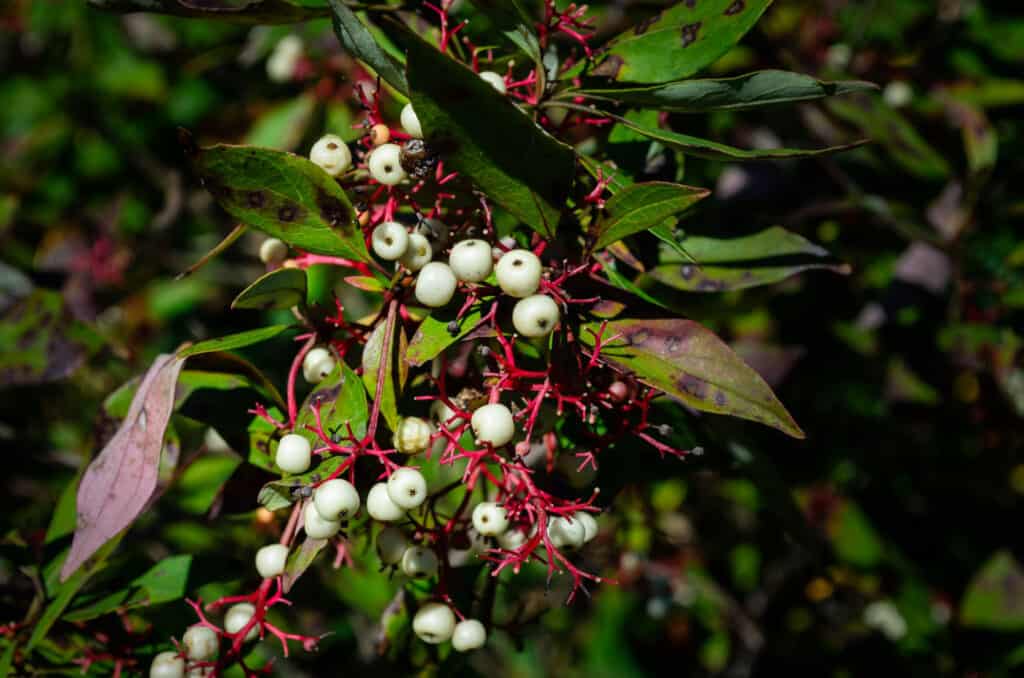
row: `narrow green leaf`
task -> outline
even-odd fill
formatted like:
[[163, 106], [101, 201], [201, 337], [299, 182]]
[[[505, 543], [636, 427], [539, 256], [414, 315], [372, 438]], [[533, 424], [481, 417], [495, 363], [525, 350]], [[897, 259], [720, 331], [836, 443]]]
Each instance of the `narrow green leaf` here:
[[963, 626], [1001, 631], [1018, 631], [1024, 628], [1024, 569], [1009, 551], [1002, 550], [994, 554], [971, 579], [960, 605], [960, 619]]
[[355, 13], [340, 0], [328, 0], [331, 12], [334, 31], [343, 47], [354, 56], [364, 62], [386, 81], [403, 94], [407, 94], [409, 89], [402, 66], [381, 47]]
[[615, 37], [601, 51], [602, 60], [593, 73], [626, 82], [657, 83], [672, 81], [692, 76], [716, 60], [736, 44], [750, 30], [770, 4], [772, 0], [684, 0], [638, 24]]
[[16, 638], [10, 638], [2, 656], [0, 656], [0, 678], [8, 678], [11, 674], [14, 660], [19, 644]]
[[287, 562], [282, 579], [282, 588], [285, 593], [289, 592], [296, 582], [314, 561], [322, 549], [329, 543], [329, 539], [315, 539], [307, 536], [300, 547], [292, 552]]
[[648, 182], [632, 185], [616, 193], [607, 201], [603, 215], [591, 233], [596, 237], [595, 250], [599, 250], [628, 236], [643, 231], [660, 224], [670, 217], [685, 211], [711, 193], [706, 189], [665, 182]]
[[[449, 346], [455, 343], [474, 329], [480, 321], [481, 313], [477, 307], [464, 314], [460, 320], [455, 318], [457, 311], [453, 309], [436, 309], [422, 321], [411, 341], [405, 354], [405, 361], [412, 366], [419, 366], [433, 359]], [[453, 334], [449, 328], [456, 330]]]
[[655, 108], [659, 110], [686, 113], [699, 113], [718, 110], [742, 109], [817, 99], [879, 89], [874, 83], [859, 81], [822, 81], [803, 74], [778, 70], [763, 70], [730, 78], [685, 80], [654, 86], [587, 89], [581, 93], [596, 98], [606, 98], [632, 106]]
[[[408, 346], [408, 341], [403, 329], [395, 320], [396, 315], [391, 314], [386, 322], [379, 323], [368, 339], [364, 347], [363, 368], [362, 380], [371, 399], [380, 398], [380, 410], [392, 431], [397, 430], [398, 418], [397, 403], [401, 393], [404, 381], [403, 374], [407, 374], [408, 366], [403, 358]], [[378, 373], [381, 359], [386, 361], [383, 388], [378, 389]], [[385, 345], [387, 334], [391, 334], [391, 342]]]
[[228, 351], [248, 346], [274, 338], [289, 328], [289, 325], [276, 325], [242, 332], [218, 338], [202, 341], [179, 350], [178, 357], [183, 359], [198, 355], [216, 352]]
[[[778, 429], [794, 437], [803, 438], [803, 433], [763, 379], [712, 332], [695, 321], [684, 319], [627, 319], [608, 322], [602, 337], [603, 341], [613, 340], [601, 346], [601, 357], [635, 373], [639, 380], [676, 398], [695, 409], [753, 420]], [[580, 337], [585, 344], [593, 346], [601, 323], [591, 323], [583, 328]]]
[[234, 218], [300, 249], [327, 255], [335, 255], [358, 261], [370, 261], [361, 230], [356, 223], [354, 211], [345, 194], [336, 181], [320, 168], [305, 158], [281, 151], [247, 146], [216, 145], [204, 149], [190, 148], [195, 171], [216, 201]]
[[125, 588], [109, 594], [69, 612], [62, 617], [66, 622], [79, 622], [91, 619], [116, 611], [180, 600], [185, 594], [192, 559], [192, 555], [179, 555], [166, 558], [135, 579]]
[[194, 18], [215, 19], [250, 24], [275, 24], [292, 23], [315, 17], [326, 16], [327, 11], [322, 2], [315, 0], [220, 0], [200, 2], [193, 0], [89, 0], [89, 4], [100, 9], [117, 12], [149, 12]]
[[[76, 498], [78, 486], [83, 472], [79, 471], [68, 483], [62, 491], [55, 508], [45, 536], [45, 543], [49, 544], [74, 532], [76, 522]], [[127, 411], [127, 404], [124, 410]]]
[[279, 268], [265, 274], [252, 283], [235, 298], [230, 306], [234, 309], [285, 309], [304, 304], [307, 296], [307, 280], [306, 271], [298, 268]]
[[293, 151], [305, 135], [317, 109], [317, 100], [312, 94], [308, 93], [290, 99], [271, 108], [260, 116], [249, 131], [245, 138], [245, 145], [264, 147], [285, 151]]

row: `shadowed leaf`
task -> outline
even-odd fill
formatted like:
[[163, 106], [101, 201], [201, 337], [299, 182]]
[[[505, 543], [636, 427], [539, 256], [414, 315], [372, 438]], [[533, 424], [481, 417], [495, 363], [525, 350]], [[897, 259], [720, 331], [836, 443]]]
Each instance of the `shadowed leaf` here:
[[282, 590], [287, 593], [302, 575], [315, 560], [322, 549], [329, 543], [329, 539], [314, 539], [307, 536], [300, 547], [292, 552], [287, 562], [282, 579]]
[[186, 347], [178, 351], [178, 357], [182, 359], [203, 354], [233, 350], [265, 341], [277, 336], [291, 326], [285, 325], [276, 325], [242, 332], [222, 337], [199, 342]]
[[89, 4], [97, 8], [117, 12], [152, 12], [186, 17], [223, 20], [251, 24], [291, 23], [314, 17], [327, 15], [327, 10], [322, 0], [89, 0]]
[[[340, 360], [334, 371], [317, 384], [306, 400], [298, 413], [296, 429], [303, 431], [316, 426], [315, 407], [319, 408], [321, 424], [328, 434], [336, 432], [346, 436], [350, 426], [354, 437], [361, 438], [366, 432], [367, 421], [369, 417], [365, 390], [358, 375]], [[316, 446], [318, 442], [312, 434], [307, 435]]]
[[964, 595], [960, 609], [960, 618], [963, 626], [1003, 631], [1016, 631], [1024, 629], [1024, 569], [1009, 551], [999, 551], [990, 558], [973, 577]]
[[340, 0], [328, 0], [331, 12], [334, 31], [343, 47], [354, 56], [367, 64], [382, 78], [402, 93], [408, 93], [408, 86], [401, 64], [382, 49], [368, 29], [360, 20], [353, 11]]
[[181, 599], [185, 594], [187, 581], [192, 559], [192, 555], [179, 555], [166, 558], [135, 579], [125, 588], [79, 606], [62, 616], [65, 621], [74, 622], [86, 621], [117, 610], [121, 611], [133, 608], [158, 604]]
[[306, 271], [298, 268], [279, 268], [262, 276], [252, 283], [235, 298], [230, 306], [234, 309], [286, 309], [305, 303], [307, 294], [307, 282]]

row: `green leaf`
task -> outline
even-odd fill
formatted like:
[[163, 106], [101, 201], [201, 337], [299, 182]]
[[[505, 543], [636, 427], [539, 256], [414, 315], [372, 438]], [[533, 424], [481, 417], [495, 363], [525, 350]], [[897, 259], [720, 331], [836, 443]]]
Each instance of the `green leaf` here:
[[536, 32], [533, 28], [533, 21], [531, 17], [518, 0], [471, 0], [474, 6], [489, 17], [503, 34], [507, 38], [517, 46], [537, 64], [542, 67], [542, 58], [540, 45]]
[[764, 70], [730, 78], [714, 79], [697, 79], [672, 82], [656, 86], [586, 89], [581, 93], [589, 97], [612, 100], [632, 106], [655, 108], [659, 110], [684, 113], [699, 113], [718, 110], [742, 109], [816, 99], [878, 89], [876, 84], [860, 81], [847, 81], [831, 82], [818, 80], [803, 74], [778, 70]]
[[218, 338], [202, 341], [179, 350], [178, 357], [182, 359], [204, 354], [238, 349], [268, 340], [277, 336], [290, 327], [289, 325], [276, 325], [242, 332]]
[[603, 59], [593, 73], [626, 82], [659, 83], [690, 77], [712, 63], [734, 46], [755, 24], [772, 0], [684, 0], [625, 31], [612, 39], [601, 51]]
[[233, 454], [206, 454], [192, 462], [181, 474], [174, 484], [173, 495], [178, 506], [186, 512], [195, 515], [204, 515], [209, 511], [219, 493], [241, 462], [240, 458]]
[[[794, 437], [803, 438], [803, 433], [763, 379], [712, 332], [695, 321], [684, 319], [627, 319], [608, 322], [601, 341], [614, 340], [602, 345], [600, 357], [635, 373], [639, 380], [676, 398], [695, 409], [753, 420], [778, 429]], [[592, 347], [602, 324], [590, 323], [582, 329], [580, 337], [584, 343]]]
[[307, 278], [305, 270], [296, 268], [279, 268], [265, 274], [252, 283], [235, 298], [231, 305], [232, 309], [288, 309], [292, 307], [305, 304], [307, 293]]
[[[391, 314], [386, 322], [379, 323], [368, 338], [364, 348], [362, 380], [371, 399], [380, 398], [380, 410], [392, 431], [396, 430], [399, 419], [397, 405], [404, 383], [404, 377], [408, 372], [408, 365], [403, 357], [408, 346], [408, 341], [401, 325], [395, 322], [395, 314]], [[378, 376], [381, 359], [386, 361], [384, 376], [384, 385], [378, 394]], [[388, 334], [392, 334], [390, 343], [386, 343]]]
[[1018, 631], [1024, 628], [1024, 569], [1009, 551], [1002, 550], [995, 553], [980, 569], [970, 581], [960, 606], [960, 619], [963, 626], [1000, 631]]
[[351, 9], [340, 0], [328, 0], [331, 12], [334, 31], [343, 47], [354, 56], [364, 62], [386, 81], [403, 94], [408, 94], [409, 88], [402, 67], [396, 60], [383, 50], [366, 27]]
[[128, 587], [107, 595], [86, 605], [79, 607], [62, 616], [63, 620], [70, 622], [79, 622], [91, 619], [116, 611], [180, 600], [185, 594], [192, 559], [192, 555], [179, 555], [166, 558], [132, 581]]
[[411, 98], [429, 144], [445, 157], [445, 165], [468, 176], [492, 199], [526, 224], [549, 238], [556, 233], [562, 209], [572, 183], [574, 171], [574, 154], [571, 148], [550, 136], [513, 103], [470, 70], [406, 31], [408, 48], [408, 74]]
[[201, 149], [190, 146], [195, 171], [215, 199], [232, 217], [300, 249], [320, 254], [340, 256], [357, 261], [370, 261], [361, 230], [356, 223], [354, 211], [347, 197], [336, 181], [319, 167], [306, 159], [286, 152], [248, 146], [216, 145]]
[[600, 250], [630, 235], [643, 231], [660, 224], [670, 217], [687, 210], [697, 202], [711, 193], [706, 189], [665, 182], [649, 182], [632, 185], [614, 194], [606, 203], [603, 215], [592, 230], [591, 236], [596, 236], [595, 250]]
[[292, 552], [287, 562], [282, 581], [282, 588], [285, 593], [289, 592], [296, 582], [314, 561], [322, 549], [329, 543], [329, 539], [314, 539], [307, 536], [300, 547]]
[[806, 270], [815, 269], [826, 269], [845, 274], [849, 272], [849, 266], [835, 262], [827, 251], [802, 237], [779, 227], [773, 227], [752, 235], [729, 239], [690, 236], [683, 238], [680, 244], [693, 259], [681, 257], [674, 251], [664, 253], [659, 264], [641, 277], [654, 280], [677, 289], [692, 292], [720, 292], [774, 283]]
[[311, 94], [304, 94], [276, 105], [261, 115], [245, 137], [245, 144], [287, 151], [294, 150], [301, 141], [309, 126], [317, 109], [317, 99]]
[[[76, 495], [82, 472], [78, 472], [68, 483], [62, 491], [55, 508], [45, 536], [45, 543], [49, 544], [74, 532], [76, 521]], [[127, 412], [127, 404], [124, 411]]]
[[885, 546], [869, 519], [857, 504], [847, 499], [843, 499], [830, 515], [826, 528], [828, 536], [838, 557], [842, 560], [858, 567], [871, 568], [881, 563], [885, 555]]
[[292, 492], [292, 488], [300, 486], [307, 486], [320, 481], [327, 477], [343, 463], [346, 458], [338, 455], [327, 458], [314, 469], [306, 473], [267, 483], [259, 490], [257, 502], [270, 511], [276, 511], [289, 506], [297, 499]]
[[[320, 420], [325, 432], [330, 434], [336, 430], [346, 435], [350, 426], [355, 437], [360, 438], [365, 435], [369, 417], [366, 393], [358, 375], [340, 360], [334, 370], [329, 375], [319, 382], [303, 404], [297, 416], [296, 430], [305, 430], [311, 426], [315, 427], [316, 423], [314, 408], [319, 407]], [[310, 440], [316, 444], [316, 438], [311, 436]]]
[[117, 12], [150, 12], [195, 18], [214, 19], [251, 24], [265, 24], [292, 23], [319, 16], [326, 16], [327, 10], [319, 0], [207, 0], [201, 3], [194, 0], [89, 0], [89, 4], [97, 8]]
[[[419, 366], [431, 360], [442, 353], [447, 347], [455, 343], [475, 329], [481, 318], [480, 308], [475, 308], [464, 314], [462, 318], [456, 321], [457, 309], [436, 309], [421, 322], [405, 353], [405, 361], [412, 366]], [[448, 329], [455, 322], [456, 333], [452, 334]]]

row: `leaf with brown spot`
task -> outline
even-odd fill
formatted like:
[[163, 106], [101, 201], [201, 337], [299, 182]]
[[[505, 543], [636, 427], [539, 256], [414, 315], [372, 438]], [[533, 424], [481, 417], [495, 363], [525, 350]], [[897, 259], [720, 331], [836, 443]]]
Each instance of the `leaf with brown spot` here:
[[[686, 319], [626, 319], [608, 322], [602, 337], [604, 341], [618, 337], [600, 349], [602, 358], [636, 374], [639, 380], [680, 400], [697, 410], [734, 416], [763, 423], [796, 438], [803, 438], [804, 434], [762, 378], [711, 331], [694, 321]], [[583, 328], [580, 336], [584, 343], [592, 347], [601, 323], [590, 323]]]
[[195, 18], [215, 19], [248, 24], [275, 24], [292, 23], [315, 17], [327, 15], [327, 8], [311, 0], [89, 0], [89, 4], [100, 9], [116, 12], [148, 12]]

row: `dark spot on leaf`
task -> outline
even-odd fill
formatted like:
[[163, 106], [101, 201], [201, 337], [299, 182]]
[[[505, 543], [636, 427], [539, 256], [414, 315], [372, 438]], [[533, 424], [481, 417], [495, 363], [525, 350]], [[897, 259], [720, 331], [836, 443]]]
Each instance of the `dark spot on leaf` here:
[[697, 0], [685, 0], [684, 4], [690, 9], [694, 9], [696, 5]]
[[655, 23], [661, 19], [661, 14], [660, 12], [640, 22], [634, 27], [634, 35], [641, 35], [647, 32], [648, 29]]
[[695, 272], [695, 267], [689, 264], [684, 264], [680, 266], [679, 273], [684, 280], [689, 281], [693, 276]]
[[319, 211], [322, 218], [330, 227], [339, 229], [346, 234], [351, 233], [353, 224], [350, 212], [346, 205], [342, 201], [336, 197], [332, 196], [321, 190], [318, 190], [316, 199]]
[[341, 385], [339, 385], [319, 391], [312, 396], [310, 400], [310, 406], [322, 406], [326, 403], [336, 401], [340, 393]]
[[606, 59], [592, 71], [594, 75], [616, 78], [618, 74], [625, 62], [623, 58], [617, 55], [611, 55]]
[[285, 205], [278, 209], [278, 217], [280, 221], [287, 222], [291, 222], [296, 219], [298, 212], [297, 206], [291, 205]]
[[683, 374], [678, 381], [678, 385], [681, 391], [699, 399], [706, 398], [708, 385], [704, 380], [689, 374]]
[[720, 407], [724, 407], [727, 403], [727, 397], [724, 392], [719, 390], [715, 392], [714, 396], [714, 400], [716, 404]]
[[252, 191], [248, 193], [247, 200], [250, 207], [259, 209], [265, 205], [265, 194], [261, 191]]
[[666, 352], [671, 353], [676, 352], [679, 348], [681, 344], [679, 337], [672, 336], [667, 339], [665, 344]]
[[712, 292], [725, 290], [726, 284], [722, 281], [705, 278], [703, 278], [696, 284], [696, 289], [700, 291], [710, 291]]
[[701, 22], [695, 22], [695, 23], [684, 25], [681, 30], [681, 46], [685, 48], [697, 40], [699, 30], [701, 26]]
[[745, 7], [745, 0], [736, 0], [728, 7], [727, 7], [724, 13], [727, 16], [732, 16], [742, 12]]
[[449, 322], [447, 326], [447, 330], [450, 335], [454, 336], [459, 333], [459, 322], [453, 320], [453, 321]]

